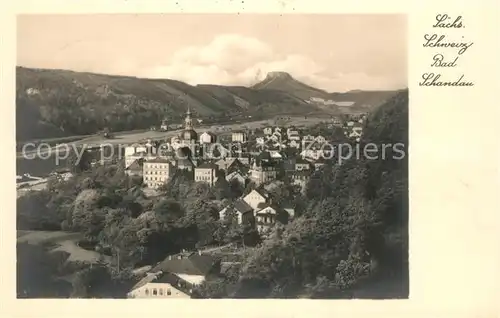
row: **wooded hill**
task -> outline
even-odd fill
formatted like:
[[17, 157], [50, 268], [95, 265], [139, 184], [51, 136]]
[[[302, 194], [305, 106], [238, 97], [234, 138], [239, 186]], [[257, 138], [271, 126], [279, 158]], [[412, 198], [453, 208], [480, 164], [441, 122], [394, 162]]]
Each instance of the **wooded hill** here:
[[[251, 115], [253, 120], [272, 118], [277, 115], [289, 115], [335, 114], [369, 110], [380, 105], [388, 98], [394, 95], [395, 91], [379, 92], [358, 91], [345, 93], [328, 93], [301, 83], [288, 74], [282, 72], [270, 73], [266, 79], [252, 87], [209, 85], [192, 86], [180, 81], [168, 79], [143, 79], [134, 77], [116, 76], [59, 70], [35, 69], [16, 67], [16, 132], [18, 141], [47, 138], [92, 134], [98, 132], [107, 127], [112, 131], [123, 131], [148, 128], [154, 125], [159, 125], [163, 118], [179, 123], [189, 105], [195, 117], [214, 122], [233, 119], [248, 120]], [[328, 106], [307, 102], [312, 97], [355, 103], [349, 107]]]

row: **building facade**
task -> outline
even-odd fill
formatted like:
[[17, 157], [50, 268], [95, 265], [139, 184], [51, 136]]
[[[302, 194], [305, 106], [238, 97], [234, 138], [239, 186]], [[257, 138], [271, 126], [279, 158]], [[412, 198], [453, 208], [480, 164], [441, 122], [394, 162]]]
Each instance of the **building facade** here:
[[242, 142], [242, 143], [247, 141], [247, 134], [245, 132], [241, 131], [237, 131], [232, 133], [232, 142]]
[[143, 182], [149, 187], [154, 189], [166, 183], [173, 174], [174, 172], [174, 168], [170, 161], [160, 158], [156, 158], [151, 160], [143, 162]]
[[218, 166], [214, 164], [206, 163], [208, 164], [203, 164], [199, 166], [194, 169], [194, 178], [195, 182], [203, 182], [207, 183], [211, 186], [213, 186], [217, 180], [218, 178], [217, 171], [218, 173]]

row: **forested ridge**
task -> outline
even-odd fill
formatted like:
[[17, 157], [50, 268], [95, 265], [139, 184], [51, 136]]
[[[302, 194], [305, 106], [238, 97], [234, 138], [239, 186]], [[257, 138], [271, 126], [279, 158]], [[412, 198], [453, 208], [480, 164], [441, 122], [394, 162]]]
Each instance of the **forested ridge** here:
[[[112, 256], [113, 277], [141, 265], [154, 263], [183, 249], [191, 250], [208, 245], [219, 245], [232, 242], [245, 245], [239, 259], [240, 264], [218, 277], [211, 277], [197, 290], [196, 297], [276, 298], [335, 298], [354, 297], [405, 298], [408, 294], [408, 91], [402, 91], [382, 106], [368, 118], [362, 143], [373, 143], [377, 145], [403, 143], [406, 154], [401, 160], [393, 159], [389, 152], [384, 160], [374, 160], [353, 158], [338, 165], [333, 160], [312, 176], [303, 194], [286, 182], [271, 192], [274, 202], [293, 202], [297, 217], [291, 222], [284, 220], [276, 226], [269, 238], [262, 241], [254, 229], [234, 224], [232, 212], [223, 220], [218, 220], [218, 212], [230, 202], [250, 191], [253, 185], [243, 188], [234, 183], [220, 181], [212, 188], [202, 183], [194, 183], [185, 173], [178, 173], [162, 188], [160, 196], [152, 198], [144, 196], [140, 178], [129, 178], [121, 165], [108, 165], [77, 172], [76, 176], [66, 181], [49, 181], [48, 190], [31, 193], [17, 199], [18, 230], [60, 230], [80, 232], [99, 249]], [[79, 293], [87, 297], [103, 293], [96, 287]], [[51, 275], [61, 275], [56, 267]], [[92, 277], [86, 272], [77, 277]], [[18, 264], [28, 261], [18, 257]]]
[[[168, 79], [148, 79], [58, 70], [36, 69], [16, 67], [16, 136], [18, 141], [92, 134], [96, 133], [106, 128], [114, 132], [149, 128], [161, 124], [162, 119], [166, 119], [171, 123], [180, 123], [189, 105], [196, 119], [203, 119], [205, 123], [212, 122], [246, 121], [251, 115], [252, 120], [268, 119], [278, 115], [333, 114], [339, 112], [334, 106], [322, 107], [308, 103], [304, 99], [318, 95], [318, 90], [313, 88], [297, 91], [297, 85], [301, 87], [305, 85], [291, 78], [273, 82], [273, 88], [258, 89], [240, 86], [202, 85], [192, 86], [179, 81]], [[348, 100], [360, 105], [377, 106], [396, 92], [360, 92], [338, 93], [331, 94], [335, 100]]]

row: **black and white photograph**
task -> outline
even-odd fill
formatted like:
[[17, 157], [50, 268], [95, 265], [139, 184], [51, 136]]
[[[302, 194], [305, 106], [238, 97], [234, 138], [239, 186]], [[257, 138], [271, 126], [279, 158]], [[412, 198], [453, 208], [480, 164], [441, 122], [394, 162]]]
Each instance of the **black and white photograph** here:
[[113, 14], [29, 14], [17, 16], [15, 87], [16, 119], [16, 298], [189, 299], [409, 299], [409, 202], [408, 154], [409, 115], [407, 14], [267, 14], [119, 13]]

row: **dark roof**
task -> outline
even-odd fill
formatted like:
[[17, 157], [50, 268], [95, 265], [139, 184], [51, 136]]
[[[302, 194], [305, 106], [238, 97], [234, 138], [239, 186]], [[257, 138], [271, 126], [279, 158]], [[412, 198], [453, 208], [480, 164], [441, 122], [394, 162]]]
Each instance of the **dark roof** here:
[[138, 171], [140, 170], [142, 171], [143, 160], [135, 160], [132, 164], [127, 167], [126, 170]]
[[170, 161], [166, 159], [157, 157], [157, 158], [152, 159], [147, 161], [147, 163], [169, 163]]
[[209, 255], [192, 254], [191, 256], [185, 257], [180, 256], [180, 260], [177, 255], [172, 256], [172, 259], [167, 258], [152, 269], [150, 272], [157, 272], [161, 271], [176, 274], [201, 275], [207, 275], [211, 271], [215, 264], [215, 258]]
[[261, 159], [270, 160], [271, 158], [271, 156], [269, 151], [263, 151], [261, 152], [257, 155], [256, 160], [263, 160]]
[[301, 157], [297, 157], [299, 158], [296, 158], [295, 164], [310, 164], [310, 162], [306, 160]]
[[191, 160], [187, 158], [182, 158], [184, 159], [178, 159], [177, 161], [177, 165], [180, 166], [194, 166], [194, 164]]
[[257, 207], [257, 208], [262, 209], [266, 208], [270, 206], [269, 204], [265, 202], [262, 202], [258, 204]]
[[240, 199], [233, 203], [235, 209], [241, 213], [243, 214], [248, 212], [253, 211], [253, 208], [244, 201], [245, 200]]
[[212, 137], [216, 137], [217, 135], [209, 131], [206, 131], [201, 134], [208, 134], [212, 136]]
[[207, 162], [202, 164], [195, 168], [198, 169], [213, 169], [217, 170], [219, 167], [219, 166], [213, 163], [211, 163]]

